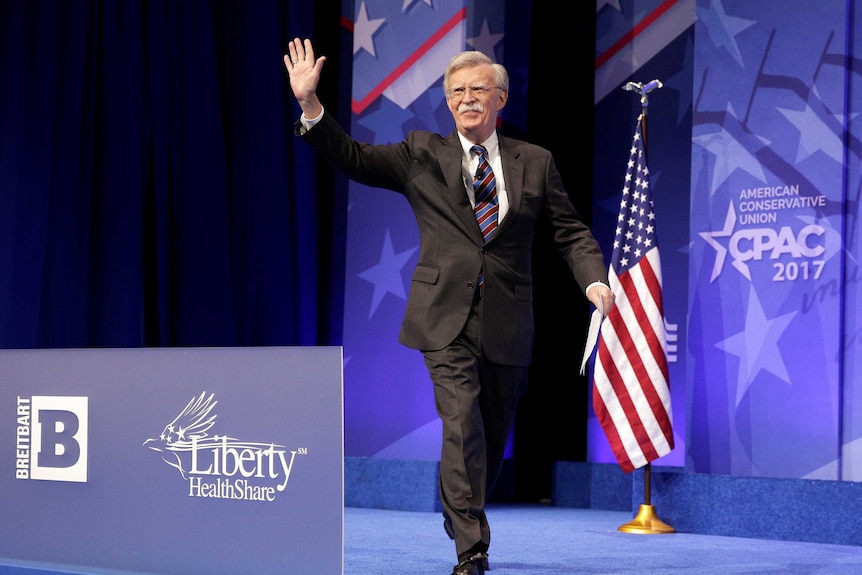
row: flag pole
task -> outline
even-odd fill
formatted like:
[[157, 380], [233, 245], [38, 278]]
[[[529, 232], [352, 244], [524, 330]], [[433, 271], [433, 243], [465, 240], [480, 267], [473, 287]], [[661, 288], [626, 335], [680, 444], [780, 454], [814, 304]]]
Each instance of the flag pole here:
[[[644, 471], [644, 503], [640, 505], [639, 512], [633, 520], [619, 527], [617, 531], [644, 534], [657, 534], [676, 533], [675, 529], [660, 520], [656, 514], [654, 507], [651, 503], [651, 463], [647, 462], [643, 467]], [[641, 113], [641, 126], [644, 151], [644, 155], [648, 154], [648, 135], [647, 124], [648, 92], [663, 86], [661, 81], [655, 79], [645, 84], [629, 82], [622, 87], [627, 91], [633, 91], [639, 93], [642, 108]]]

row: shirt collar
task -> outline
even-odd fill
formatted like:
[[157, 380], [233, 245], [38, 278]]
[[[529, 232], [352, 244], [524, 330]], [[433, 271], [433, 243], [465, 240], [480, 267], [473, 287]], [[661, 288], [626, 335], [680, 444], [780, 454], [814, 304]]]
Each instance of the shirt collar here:
[[[479, 144], [488, 150], [489, 155], [496, 155], [499, 142], [496, 130], [485, 141]], [[474, 143], [468, 140], [458, 131], [458, 136], [462, 146], [463, 152], [469, 160], [472, 156], [471, 149]]]

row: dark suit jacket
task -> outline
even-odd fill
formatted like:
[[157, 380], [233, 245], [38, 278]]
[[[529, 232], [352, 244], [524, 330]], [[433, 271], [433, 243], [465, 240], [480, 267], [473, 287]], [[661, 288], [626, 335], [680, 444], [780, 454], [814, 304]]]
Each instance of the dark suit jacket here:
[[438, 350], [453, 342], [465, 324], [473, 302], [478, 274], [483, 267], [485, 280], [481, 334], [484, 354], [489, 360], [502, 364], [527, 366], [531, 360], [534, 335], [531, 256], [538, 217], [547, 218], [552, 226], [554, 242], [582, 289], [596, 281], [608, 282], [607, 269], [599, 246], [588, 227], [580, 219], [562, 185], [561, 178], [549, 150], [521, 141], [499, 136], [502, 164], [510, 208], [493, 238], [485, 245], [467, 195], [462, 169], [462, 148], [456, 131], [445, 137], [427, 131], [411, 131], [402, 143], [391, 145], [371, 145], [354, 141], [327, 112], [318, 124], [301, 136], [325, 158], [356, 182], [403, 193], [413, 209], [420, 236], [420, 252], [414, 273], [398, 342], [419, 350]]

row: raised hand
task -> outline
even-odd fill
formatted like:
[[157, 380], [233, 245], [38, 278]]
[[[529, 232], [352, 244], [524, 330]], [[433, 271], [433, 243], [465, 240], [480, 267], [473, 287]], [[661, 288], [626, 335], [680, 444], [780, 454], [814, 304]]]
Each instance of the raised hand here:
[[288, 43], [288, 50], [284, 57], [284, 63], [289, 76], [291, 89], [305, 116], [309, 118], [314, 118], [321, 112], [322, 106], [317, 97], [316, 91], [326, 57], [322, 56], [316, 59], [310, 39], [301, 40], [296, 38]]

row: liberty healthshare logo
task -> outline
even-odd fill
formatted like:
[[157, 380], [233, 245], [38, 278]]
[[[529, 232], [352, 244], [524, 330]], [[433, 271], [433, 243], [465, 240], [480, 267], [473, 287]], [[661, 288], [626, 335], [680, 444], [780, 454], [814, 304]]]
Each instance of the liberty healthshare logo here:
[[88, 397], [38, 396], [26, 397], [18, 396], [16, 404], [16, 479], [27, 479], [72, 482], [86, 482], [88, 465]]
[[818, 279], [821, 275], [826, 261], [820, 257], [825, 253], [825, 227], [815, 224], [810, 224], [794, 227], [787, 225], [769, 226], [777, 223], [781, 212], [814, 208], [825, 206], [825, 195], [801, 196], [797, 185], [742, 189], [738, 197], [739, 217], [732, 200], [729, 204], [722, 230], [698, 233], [716, 252], [710, 283], [714, 281], [721, 275], [727, 256], [731, 255], [731, 266], [751, 282], [751, 265], [766, 260], [771, 269], [771, 280], [776, 282]]
[[214, 426], [217, 415], [212, 412], [218, 402], [214, 400], [214, 393], [207, 397], [205, 392], [193, 398], [163, 430], [159, 436], [144, 441], [144, 446], [161, 453], [161, 459], [170, 466], [176, 469], [188, 485], [188, 496], [195, 497], [270, 502], [276, 501], [276, 493], [286, 490], [297, 455], [306, 455], [309, 451], [303, 447], [288, 450], [285, 446], [272, 443], [258, 443], [242, 441], [226, 435], [210, 435], [209, 431]]

